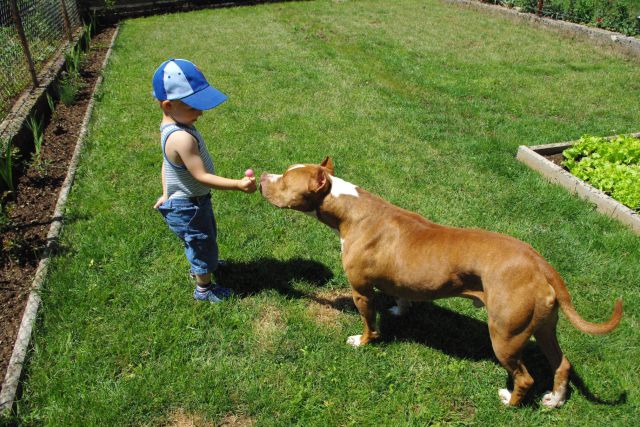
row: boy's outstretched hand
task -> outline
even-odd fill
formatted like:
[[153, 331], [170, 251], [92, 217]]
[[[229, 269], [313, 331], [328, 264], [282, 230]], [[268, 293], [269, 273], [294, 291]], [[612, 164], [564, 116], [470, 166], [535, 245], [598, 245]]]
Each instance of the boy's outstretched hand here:
[[239, 187], [240, 190], [246, 193], [252, 193], [256, 191], [257, 187], [255, 178], [254, 178], [245, 177], [240, 180]]
[[239, 189], [246, 193], [251, 193], [255, 192], [257, 188], [256, 186], [256, 182], [253, 171], [252, 169], [248, 169], [245, 173], [245, 177], [240, 180]]

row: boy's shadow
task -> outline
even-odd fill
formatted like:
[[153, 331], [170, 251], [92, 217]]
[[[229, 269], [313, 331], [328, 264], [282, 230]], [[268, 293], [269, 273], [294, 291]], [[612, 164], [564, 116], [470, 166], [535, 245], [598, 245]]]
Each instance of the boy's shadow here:
[[[430, 302], [414, 304], [404, 316], [396, 317], [388, 313], [386, 309], [395, 304], [387, 297], [388, 302], [380, 304], [380, 330], [384, 342], [395, 341], [417, 342], [439, 350], [446, 354], [459, 358], [477, 361], [486, 360], [499, 364], [493, 351], [487, 325], [485, 322], [473, 318], [438, 306]], [[523, 361], [535, 382], [528, 394], [524, 404], [537, 407], [543, 395], [553, 387], [553, 373], [544, 355], [538, 345], [532, 340], [523, 349]], [[570, 383], [591, 402], [606, 405], [617, 405], [626, 403], [628, 393], [624, 391], [615, 399], [603, 399], [593, 394], [573, 367], [570, 376]], [[510, 377], [506, 385], [511, 391], [514, 387]], [[572, 394], [572, 387], [568, 387], [567, 398]]]
[[230, 288], [241, 297], [255, 294], [267, 289], [272, 289], [287, 296], [299, 298], [309, 298], [308, 294], [293, 288], [292, 283], [299, 280], [305, 281], [319, 287], [323, 286], [333, 278], [333, 272], [322, 264], [315, 261], [299, 258], [283, 261], [270, 258], [262, 258], [248, 262], [240, 262], [228, 261], [224, 267], [220, 267], [216, 273], [217, 282], [222, 286]]

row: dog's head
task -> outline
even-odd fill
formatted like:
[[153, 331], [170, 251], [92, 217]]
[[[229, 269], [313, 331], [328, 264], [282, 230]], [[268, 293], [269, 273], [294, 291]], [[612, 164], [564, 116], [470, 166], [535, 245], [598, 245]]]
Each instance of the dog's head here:
[[321, 204], [323, 199], [331, 191], [331, 181], [330, 176], [334, 174], [332, 158], [326, 157], [321, 164], [298, 164], [290, 166], [282, 175], [263, 173], [260, 178], [260, 192], [272, 205], [282, 208], [288, 208], [306, 212], [315, 210]]

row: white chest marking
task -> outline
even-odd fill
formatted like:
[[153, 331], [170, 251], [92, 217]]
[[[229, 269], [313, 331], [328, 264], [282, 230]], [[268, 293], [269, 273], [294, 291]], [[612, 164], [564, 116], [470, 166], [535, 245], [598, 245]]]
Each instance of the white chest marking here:
[[331, 195], [335, 197], [339, 197], [343, 195], [346, 195], [355, 197], [359, 197], [357, 190], [357, 186], [341, 179], [336, 177], [331, 177], [332, 186], [331, 189]]

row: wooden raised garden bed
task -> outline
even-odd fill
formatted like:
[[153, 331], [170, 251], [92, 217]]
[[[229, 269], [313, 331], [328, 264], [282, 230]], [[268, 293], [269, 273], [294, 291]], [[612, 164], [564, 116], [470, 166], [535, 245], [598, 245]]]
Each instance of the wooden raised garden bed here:
[[[517, 159], [531, 168], [541, 173], [546, 179], [567, 189], [572, 193], [595, 204], [598, 211], [618, 220], [631, 228], [635, 233], [640, 235], [640, 215], [631, 209], [625, 206], [608, 195], [574, 176], [560, 165], [562, 158], [562, 152], [567, 148], [572, 146], [574, 142], [567, 142], [527, 147], [528, 146], [519, 146], [517, 154]], [[633, 137], [640, 138], [640, 133], [635, 133]]]

